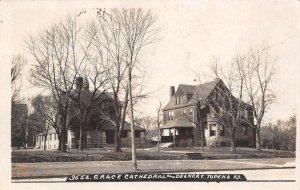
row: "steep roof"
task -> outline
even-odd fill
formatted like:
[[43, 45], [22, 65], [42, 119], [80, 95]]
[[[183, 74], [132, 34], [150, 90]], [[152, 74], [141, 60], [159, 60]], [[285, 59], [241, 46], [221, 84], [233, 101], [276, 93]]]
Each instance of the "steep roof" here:
[[[175, 94], [175, 96], [171, 97], [168, 103], [167, 104], [163, 109], [163, 110], [167, 110], [185, 107], [189, 106], [194, 105], [197, 101], [202, 100], [208, 97], [215, 87], [216, 85], [220, 80], [221, 79], [218, 79], [213, 81], [197, 85], [192, 85], [180, 84]], [[181, 94], [178, 94], [179, 91], [183, 91], [185, 95], [186, 94], [191, 94], [192, 96], [187, 102], [176, 104], [176, 97]]]

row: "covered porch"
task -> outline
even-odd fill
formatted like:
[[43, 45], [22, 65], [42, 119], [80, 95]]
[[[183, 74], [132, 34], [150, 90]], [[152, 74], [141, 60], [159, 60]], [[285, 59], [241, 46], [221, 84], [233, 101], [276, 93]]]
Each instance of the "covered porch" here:
[[194, 131], [195, 125], [191, 122], [186, 119], [187, 118], [180, 118], [182, 117], [171, 120], [165, 123], [161, 128], [161, 142], [164, 143], [171, 142], [173, 143], [173, 147], [192, 147], [194, 143]]

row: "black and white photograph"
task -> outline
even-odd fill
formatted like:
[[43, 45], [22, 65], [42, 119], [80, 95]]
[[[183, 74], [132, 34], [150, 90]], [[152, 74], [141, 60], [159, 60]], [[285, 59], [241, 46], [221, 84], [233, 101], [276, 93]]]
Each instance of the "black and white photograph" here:
[[0, 189], [28, 189], [34, 188], [48, 189], [47, 185], [74, 185], [75, 189], [104, 187], [112, 189], [126, 188], [163, 189], [170, 187], [176, 189], [226, 188], [299, 189], [299, 117], [300, 29], [300, 1], [293, 0], [239, 1], [179, 1], [54, 1], [23, 1], [0, 1], [0, 10], [1, 96], [1, 141], [3, 173]]

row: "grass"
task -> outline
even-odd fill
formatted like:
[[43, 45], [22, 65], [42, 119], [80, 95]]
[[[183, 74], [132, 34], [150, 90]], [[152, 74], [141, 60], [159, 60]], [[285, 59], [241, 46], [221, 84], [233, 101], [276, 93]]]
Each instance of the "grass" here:
[[[295, 152], [287, 151], [280, 151], [276, 150], [272, 151], [268, 150], [265, 150], [258, 152], [254, 149], [248, 148], [237, 148], [237, 152], [231, 152], [229, 147], [222, 147], [208, 148], [206, 146], [203, 152], [198, 148], [164, 148], [158, 153], [155, 148], [153, 149], [137, 149], [137, 160], [180, 160], [193, 159], [186, 154], [189, 153], [197, 153], [202, 156], [194, 159], [240, 159], [263, 158], [295, 158]], [[88, 161], [124, 161], [131, 160], [131, 154], [130, 149], [124, 149], [124, 151], [119, 153], [114, 152], [108, 149], [94, 149], [79, 151], [74, 150], [66, 152], [54, 151], [49, 151], [28, 149], [26, 150], [12, 150], [12, 155], [11, 159], [12, 163], [24, 163], [47, 162], [65, 162]]]
[[[32, 150], [13, 150], [11, 160], [12, 163], [24, 163], [47, 162], [65, 162], [88, 161], [124, 161], [131, 160], [131, 152], [125, 151], [118, 153], [107, 150], [95, 150], [73, 151], [69, 151], [65, 153], [64, 152], [56, 151]], [[140, 160], [178, 160], [187, 159], [187, 156], [184, 154], [174, 154], [164, 153], [137, 151], [137, 159]]]

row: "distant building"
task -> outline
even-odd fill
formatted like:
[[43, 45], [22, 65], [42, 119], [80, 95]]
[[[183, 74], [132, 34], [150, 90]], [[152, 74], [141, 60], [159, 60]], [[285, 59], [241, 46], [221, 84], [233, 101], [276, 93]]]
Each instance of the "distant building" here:
[[[166, 106], [163, 109], [163, 124], [161, 128], [162, 133], [161, 142], [173, 142], [177, 146], [200, 146], [201, 138], [200, 127], [197, 127], [196, 122], [201, 123], [205, 129], [205, 144], [208, 146], [230, 146], [230, 135], [224, 126], [219, 123], [216, 114], [208, 104], [207, 106], [206, 100], [210, 97], [214, 97], [218, 92], [217, 85], [222, 85], [226, 88], [222, 80], [218, 79], [213, 81], [198, 85], [188, 85], [180, 84], [175, 92], [175, 86], [170, 86], [170, 99]], [[238, 146], [255, 147], [255, 131], [248, 123], [242, 123], [237, 130], [236, 135], [236, 145]], [[249, 122], [253, 122], [251, 106], [243, 103], [246, 109], [244, 110], [243, 117], [247, 117]], [[197, 121], [197, 111], [196, 106], [198, 102], [201, 104], [200, 115], [201, 121]]]
[[47, 134], [47, 135], [42, 134], [44, 133], [40, 133], [35, 136], [36, 140], [35, 149], [44, 149], [44, 146], [46, 150], [54, 149], [58, 149], [59, 145], [58, 136], [54, 128], [50, 128], [50, 129]]
[[[111, 147], [115, 145], [116, 139], [116, 129], [114, 125], [109, 121], [103, 119], [94, 113], [89, 115], [89, 121], [86, 129], [83, 134], [84, 141], [83, 146], [85, 148], [92, 148]], [[67, 137], [67, 145], [69, 149], [77, 149], [79, 142], [79, 120], [78, 116], [73, 117], [69, 116], [68, 120], [69, 120], [68, 126]], [[46, 149], [58, 149], [58, 141], [57, 134], [54, 129], [50, 129], [46, 139], [45, 139], [41, 133], [36, 136], [36, 144], [35, 148], [42, 149], [46, 140]], [[114, 107], [112, 103], [112, 98], [111, 94], [102, 92], [97, 92], [100, 98], [101, 103], [94, 102], [95, 106], [101, 106], [109, 116], [110, 118], [114, 118]], [[127, 147], [131, 145], [131, 135], [130, 126], [126, 121], [122, 131], [121, 140], [121, 147]], [[83, 79], [81, 76], [76, 79], [76, 87], [72, 93], [73, 93], [75, 97], [79, 89], [83, 93], [87, 94], [91, 93], [88, 87], [88, 81]], [[137, 146], [143, 146], [146, 141], [145, 133], [145, 129], [135, 126], [135, 139]], [[70, 108], [70, 115], [76, 115], [75, 112], [80, 108], [76, 107], [76, 102], [72, 102]]]

